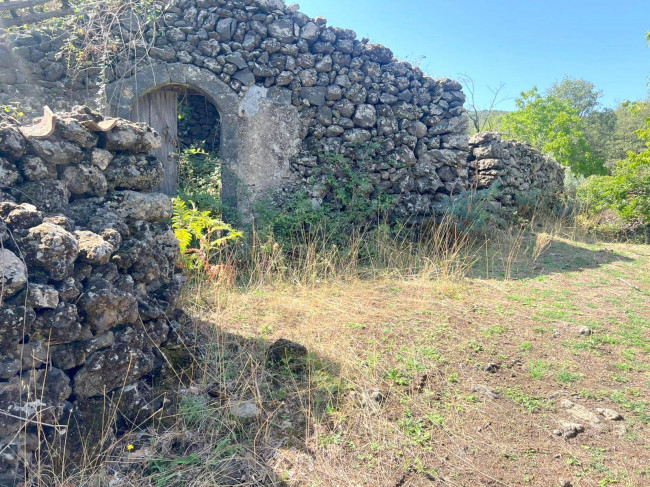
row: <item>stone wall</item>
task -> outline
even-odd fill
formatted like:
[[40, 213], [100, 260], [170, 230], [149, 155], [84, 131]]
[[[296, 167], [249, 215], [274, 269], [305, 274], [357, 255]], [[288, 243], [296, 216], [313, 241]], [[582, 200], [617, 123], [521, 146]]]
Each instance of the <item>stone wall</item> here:
[[[100, 437], [110, 441], [111, 435], [103, 436], [102, 427], [109, 428], [148, 417], [152, 414], [150, 380], [161, 368], [164, 361], [159, 347], [169, 346], [177, 340], [182, 314], [174, 308], [183, 281], [177, 265], [180, 249], [169, 222], [173, 210], [169, 197], [151, 191], [162, 181], [162, 164], [146, 154], [159, 143], [159, 136], [145, 125], [120, 120], [110, 132], [96, 132], [103, 117], [82, 106], [69, 113], [60, 114], [53, 135], [46, 137], [25, 136], [16, 121], [7, 117], [0, 119], [0, 334], [0, 485], [6, 486], [23, 479], [23, 462], [30, 464], [39, 445], [37, 423], [70, 425], [69, 435], [94, 435], [88, 444], [101, 448]], [[114, 393], [119, 397], [119, 413], [115, 424], [108, 421]], [[44, 429], [51, 442], [61, 437], [49, 426]], [[80, 444], [69, 438], [70, 451], [80, 453]]]
[[[313, 19], [278, 0], [172, 0], [156, 23], [142, 23], [141, 29], [130, 28], [145, 34], [132, 42], [138, 47], [124, 46], [104, 71], [92, 64], [74, 76], [60, 50], [67, 44], [66, 34], [60, 31], [12, 33], [2, 39], [0, 104], [18, 100], [40, 111], [43, 100], [55, 106], [65, 107], [80, 100], [99, 106], [107, 82], [103, 104], [114, 113], [128, 118], [136, 98], [154, 89], [177, 83], [205, 94], [221, 113], [223, 145], [224, 177], [224, 190], [257, 199], [276, 191], [307, 190], [316, 205], [329, 196], [321, 194], [313, 177], [325, 162], [323, 152], [334, 151], [352, 159], [356, 169], [369, 172], [374, 184], [373, 199], [384, 193], [397, 198], [396, 215], [402, 218], [421, 218], [432, 214], [449, 195], [467, 187], [467, 120], [463, 106], [465, 98], [458, 83], [449, 79], [431, 79], [418, 68], [395, 59], [390, 49], [358, 39], [353, 31], [328, 26], [324, 18]], [[370, 163], [366, 162], [363, 146], [371, 146], [378, 156]], [[228, 190], [238, 180], [244, 188]]]
[[178, 140], [180, 148], [191, 148], [196, 146], [200, 146], [207, 152], [218, 151], [220, 144], [220, 116], [216, 108], [204, 96], [190, 93], [179, 95], [179, 104]]
[[471, 186], [479, 190], [488, 189], [497, 184], [496, 201], [506, 208], [516, 207], [524, 199], [533, 199], [536, 204], [551, 205], [564, 190], [565, 168], [552, 158], [543, 154], [528, 144], [512, 140], [504, 140], [501, 134], [489, 132], [473, 135], [469, 140], [470, 151], [468, 161]]

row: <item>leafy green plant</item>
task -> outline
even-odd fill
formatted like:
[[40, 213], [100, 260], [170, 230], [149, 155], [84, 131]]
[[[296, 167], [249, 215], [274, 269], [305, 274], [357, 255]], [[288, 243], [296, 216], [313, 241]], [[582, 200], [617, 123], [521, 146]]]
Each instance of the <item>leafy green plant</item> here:
[[408, 436], [415, 445], [423, 445], [427, 443], [431, 440], [431, 433], [429, 430], [429, 424], [424, 420], [420, 418], [415, 418], [410, 410], [406, 409], [403, 416], [398, 422], [399, 426], [403, 429], [404, 433]]
[[391, 381], [397, 385], [408, 385], [412, 382], [412, 378], [404, 372], [398, 369], [393, 368], [386, 371], [384, 375], [386, 379]]
[[532, 413], [538, 412], [541, 410], [553, 410], [553, 405], [551, 400], [531, 396], [527, 394], [520, 389], [518, 387], [505, 389], [505, 396], [512, 400]]
[[184, 149], [179, 156], [179, 198], [187, 202], [191, 201], [195, 203], [198, 209], [202, 211], [209, 211], [215, 215], [221, 215], [222, 210], [221, 195], [222, 188], [221, 173], [221, 165], [219, 159], [215, 154], [207, 152], [199, 147]]
[[377, 189], [371, 178], [367, 165], [371, 163], [379, 163], [377, 148], [370, 146], [357, 149], [362, 156], [360, 160], [354, 160], [338, 153], [329, 152], [320, 154], [318, 166], [314, 169], [310, 179], [310, 186], [317, 188], [319, 198], [313, 198], [305, 192], [299, 192], [281, 201], [282, 211], [276, 211], [272, 209], [276, 206], [268, 201], [259, 201], [254, 208], [259, 229], [264, 232], [273, 234], [278, 241], [289, 243], [298, 235], [309, 235], [315, 232], [321, 232], [328, 235], [330, 242], [338, 245], [346, 243], [353, 229], [377, 225], [389, 215], [395, 204], [395, 197]]
[[490, 222], [496, 222], [499, 218], [491, 208], [494, 204], [499, 190], [499, 184], [493, 184], [490, 188], [479, 190], [468, 190], [446, 200], [443, 207], [443, 214], [449, 217], [458, 226], [461, 231], [468, 231], [479, 232], [483, 230], [488, 226]]
[[528, 367], [530, 375], [534, 379], [540, 380], [545, 377], [550, 368], [550, 364], [542, 360], [537, 360], [529, 362]]
[[193, 466], [201, 465], [202, 461], [198, 455], [194, 454], [190, 454], [189, 456], [173, 459], [162, 458], [153, 460], [150, 464], [150, 471], [152, 475], [152, 479], [156, 486], [157, 487], [164, 487], [172, 484], [172, 483], [178, 475], [178, 470], [187, 469]]
[[8, 116], [13, 118], [19, 121], [24, 118], [24, 113], [22, 109], [18, 103], [12, 103], [8, 105], [0, 105], [0, 114]]
[[553, 92], [541, 95], [536, 87], [530, 90], [522, 92], [520, 97], [516, 100], [517, 110], [506, 115], [503, 119], [501, 126], [502, 130], [512, 137], [516, 139], [528, 142], [540, 151], [551, 155], [562, 164], [569, 167], [573, 172], [585, 175], [602, 174], [606, 172], [603, 161], [596, 156], [589, 145], [584, 133], [583, 121], [580, 115], [582, 109], [575, 106], [565, 97]]
[[572, 384], [578, 381], [582, 378], [582, 374], [574, 373], [564, 369], [557, 373], [556, 378], [557, 382], [565, 384]]
[[590, 177], [584, 185], [579, 188], [578, 194], [586, 203], [591, 213], [597, 213], [612, 209], [627, 222], [635, 222], [642, 225], [650, 225], [650, 118], [645, 129], [636, 131], [640, 138], [646, 141], [647, 149], [637, 154], [630, 152], [625, 160], [618, 162], [611, 176]]
[[233, 243], [244, 237], [242, 233], [220, 219], [212, 216], [210, 211], [200, 211], [194, 202], [190, 201], [190, 205], [180, 198], [175, 198], [173, 202], [174, 208], [174, 214], [172, 219], [174, 232], [180, 244], [181, 253], [184, 258], [186, 266], [191, 270], [205, 268], [219, 255], [219, 251], [228, 243]]

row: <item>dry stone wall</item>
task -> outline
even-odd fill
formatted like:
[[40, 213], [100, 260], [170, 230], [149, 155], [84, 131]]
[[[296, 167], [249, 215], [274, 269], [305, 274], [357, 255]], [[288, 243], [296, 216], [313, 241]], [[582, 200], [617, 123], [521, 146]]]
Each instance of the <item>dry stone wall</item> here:
[[[463, 91], [457, 81], [426, 77], [419, 68], [397, 60], [388, 48], [357, 38], [353, 31], [329, 26], [324, 18], [313, 19], [280, 0], [170, 0], [155, 22], [129, 15], [120, 26], [115, 25], [111, 42], [116, 43], [107, 66], [98, 62], [96, 52], [89, 52], [87, 65], [77, 66], [64, 54], [72, 41], [64, 30], [23, 30], [0, 37], [0, 104], [16, 101], [40, 111], [44, 102], [63, 109], [80, 100], [119, 116], [132, 119], [138, 99], [156, 89], [175, 84], [203, 95], [220, 112], [220, 135], [224, 201], [242, 211], [251, 211], [253, 201], [269, 196], [304, 192], [317, 207], [333, 195], [322, 182], [330, 160], [328, 153], [342, 154], [352, 161], [352, 170], [365, 173], [372, 183], [366, 198], [377, 200], [388, 194], [395, 200], [394, 217], [416, 221], [438, 213], [451, 196], [477, 185], [484, 188], [496, 180], [503, 186], [502, 203], [509, 206], [518, 191], [554, 192], [561, 188], [557, 165], [529, 148], [489, 136], [474, 140], [470, 153]], [[484, 157], [480, 150], [495, 151], [494, 157]], [[202, 120], [195, 125], [203, 130], [209, 123]], [[181, 127], [181, 136], [188, 138], [186, 127]]]
[[468, 161], [471, 186], [479, 190], [489, 189], [495, 187], [495, 200], [506, 209], [516, 207], [524, 200], [531, 200], [534, 204], [548, 206], [553, 205], [564, 190], [565, 168], [554, 159], [541, 153], [528, 144], [512, 140], [505, 140], [501, 134], [490, 132], [484, 132], [472, 136], [469, 140], [470, 151]]
[[204, 96], [191, 94], [179, 96], [179, 110], [178, 137], [179, 147], [184, 148], [192, 148], [197, 146], [208, 152], [212, 152], [219, 149], [220, 143], [220, 117], [217, 110]]
[[[109, 83], [104, 103], [118, 111], [135, 103], [140, 87], [173, 84], [178, 65], [200, 68], [202, 81], [207, 74], [238, 99], [234, 110], [215, 96], [213, 100], [226, 123], [235, 114], [242, 128], [235, 135], [239, 143], [222, 159], [233, 164], [232, 170], [255, 199], [277, 190], [292, 192], [305, 188], [316, 206], [329, 196], [321, 193], [316, 176], [326, 161], [322, 154], [335, 151], [351, 159], [356, 170], [367, 171], [374, 185], [369, 198], [378, 198], [382, 193], [395, 196], [397, 217], [420, 218], [432, 214], [448, 196], [467, 186], [467, 119], [463, 105], [465, 97], [456, 80], [427, 78], [418, 67], [396, 60], [388, 48], [358, 39], [353, 31], [329, 26], [324, 18], [314, 19], [278, 0], [172, 0], [156, 23], [143, 23], [141, 49], [116, 49], [120, 54], [101, 76], [97, 67], [83, 71], [83, 76], [73, 77], [60, 50], [67, 42], [63, 32], [23, 32], [5, 37], [0, 72], [4, 80], [0, 102], [25, 100], [25, 104], [40, 108], [43, 99], [65, 108], [71, 100], [97, 102], [104, 82]], [[169, 74], [158, 75], [160, 64], [170, 67]], [[371, 163], [366, 156], [369, 145], [375, 155]], [[192, 84], [187, 75], [175, 82]], [[156, 78], [151, 85], [143, 81], [147, 76]]]
[[[168, 196], [154, 192], [162, 179], [163, 165], [146, 153], [159, 144], [159, 136], [147, 126], [121, 120], [108, 132], [93, 132], [103, 117], [87, 108], [81, 107], [59, 115], [54, 133], [48, 138], [25, 136], [16, 121], [7, 117], [0, 119], [0, 447], [0, 486], [12, 485], [23, 478], [23, 462], [30, 464], [39, 445], [37, 422], [52, 425], [70, 425], [72, 451], [80, 451], [73, 435], [94, 435], [89, 444], [100, 447], [99, 438], [111, 439], [110, 431], [103, 431], [114, 392], [119, 396], [121, 422], [148, 418], [152, 412], [151, 377], [158, 375], [164, 361], [159, 349], [177, 342], [183, 316], [174, 306], [183, 281], [178, 265], [179, 247], [170, 224], [172, 205]], [[59, 438], [56, 428], [45, 427], [45, 432]]]

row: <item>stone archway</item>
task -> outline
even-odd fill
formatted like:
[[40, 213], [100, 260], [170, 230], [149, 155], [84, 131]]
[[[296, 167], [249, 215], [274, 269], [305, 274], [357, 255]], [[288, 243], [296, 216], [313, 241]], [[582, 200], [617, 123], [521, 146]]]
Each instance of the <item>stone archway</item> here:
[[238, 210], [238, 181], [237, 172], [239, 137], [239, 98], [229, 87], [210, 71], [192, 65], [182, 64], [153, 64], [138, 72], [132, 77], [114, 82], [106, 87], [106, 99], [111, 115], [134, 120], [138, 100], [151, 93], [172, 86], [182, 86], [198, 92], [217, 108], [221, 119], [221, 127], [219, 156], [222, 164], [222, 203], [226, 209], [233, 211]]

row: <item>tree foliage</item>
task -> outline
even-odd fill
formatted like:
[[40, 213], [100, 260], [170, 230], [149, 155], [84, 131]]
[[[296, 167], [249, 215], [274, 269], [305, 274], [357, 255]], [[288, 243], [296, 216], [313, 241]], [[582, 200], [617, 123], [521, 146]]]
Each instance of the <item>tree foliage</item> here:
[[629, 152], [627, 158], [617, 163], [611, 176], [596, 176], [588, 179], [586, 183], [580, 188], [580, 194], [588, 203], [592, 211], [614, 210], [623, 218], [628, 221], [646, 225], [650, 224], [650, 117], [644, 129], [637, 131], [638, 136], [646, 145], [646, 149], [639, 153]]
[[584, 122], [580, 115], [580, 109], [567, 100], [551, 94], [541, 95], [536, 87], [531, 90], [522, 93], [520, 97], [516, 100], [517, 110], [505, 116], [501, 125], [502, 130], [513, 138], [528, 142], [539, 150], [553, 156], [561, 163], [571, 168], [573, 172], [586, 176], [605, 173], [604, 163], [596, 155], [588, 143], [585, 133]]
[[593, 113], [599, 104], [599, 100], [602, 95], [602, 91], [597, 90], [594, 84], [588, 81], [581, 79], [574, 79], [566, 77], [560, 82], [555, 82], [547, 92], [549, 97], [555, 98], [568, 104], [577, 110], [580, 117], [585, 117]]

